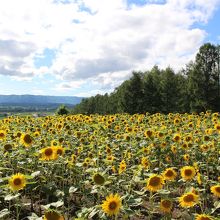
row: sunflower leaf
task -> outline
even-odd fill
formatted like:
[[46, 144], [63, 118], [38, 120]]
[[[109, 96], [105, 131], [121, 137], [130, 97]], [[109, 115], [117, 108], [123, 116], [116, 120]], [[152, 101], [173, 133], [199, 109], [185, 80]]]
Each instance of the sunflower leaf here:
[[5, 196], [4, 200], [6, 201], [10, 201], [19, 197], [20, 196], [19, 192], [18, 194], [12, 195], [10, 194]]
[[214, 208], [212, 210], [211, 214], [213, 214], [216, 210], [220, 208], [220, 201], [216, 201], [215, 203], [214, 201]]
[[100, 211], [98, 209], [94, 208], [90, 214], [89, 213], [88, 219], [92, 218]]
[[48, 209], [52, 207], [58, 208], [59, 207], [63, 206], [64, 202], [62, 201], [58, 201], [56, 202], [55, 202], [42, 206], [43, 208]]
[[9, 211], [8, 209], [4, 209], [0, 211], [0, 219], [2, 219], [11, 213]]
[[33, 178], [39, 176], [41, 172], [42, 171], [35, 171], [37, 172], [33, 172], [31, 175]]
[[72, 186], [69, 188], [69, 192], [70, 194], [75, 192], [79, 189], [77, 188]]

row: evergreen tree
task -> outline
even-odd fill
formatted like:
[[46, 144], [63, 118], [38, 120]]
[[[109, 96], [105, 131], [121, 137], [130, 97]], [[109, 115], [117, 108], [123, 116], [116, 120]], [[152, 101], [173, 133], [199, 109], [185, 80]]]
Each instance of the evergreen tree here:
[[145, 75], [145, 77], [143, 85], [143, 103], [144, 111], [151, 113], [154, 113], [160, 111], [162, 106], [162, 102], [161, 98], [160, 89], [158, 85], [160, 84], [160, 80], [161, 74], [159, 68], [156, 66], [154, 66], [150, 72], [146, 72]]
[[128, 84], [127, 89], [124, 94], [123, 101], [124, 107], [126, 112], [131, 114], [144, 112], [143, 105], [143, 74], [139, 72], [133, 72], [133, 75]]
[[56, 112], [58, 115], [64, 115], [69, 114], [70, 111], [69, 111], [65, 105], [61, 105], [61, 107], [60, 105]]

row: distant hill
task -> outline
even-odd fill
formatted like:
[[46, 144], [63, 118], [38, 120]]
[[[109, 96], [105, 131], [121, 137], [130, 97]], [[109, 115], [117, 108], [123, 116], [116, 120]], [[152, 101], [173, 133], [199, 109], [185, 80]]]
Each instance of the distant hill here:
[[0, 95], [0, 105], [3, 104], [23, 104], [27, 105], [28, 104], [37, 105], [37, 104], [41, 105], [54, 104], [66, 104], [75, 105], [81, 102], [82, 98], [83, 97], [69, 96], [53, 96], [35, 95]]

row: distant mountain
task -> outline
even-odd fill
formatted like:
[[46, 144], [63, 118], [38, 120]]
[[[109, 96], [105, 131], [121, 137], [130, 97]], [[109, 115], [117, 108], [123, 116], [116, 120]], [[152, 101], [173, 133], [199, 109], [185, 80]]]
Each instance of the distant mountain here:
[[48, 104], [66, 104], [75, 105], [81, 102], [82, 98], [83, 97], [69, 96], [53, 96], [35, 95], [0, 95], [0, 105], [3, 104], [27, 104], [37, 104], [41, 105]]

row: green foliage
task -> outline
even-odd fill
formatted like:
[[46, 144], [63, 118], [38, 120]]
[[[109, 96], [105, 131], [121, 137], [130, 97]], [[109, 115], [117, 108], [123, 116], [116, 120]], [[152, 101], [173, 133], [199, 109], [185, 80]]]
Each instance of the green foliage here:
[[141, 113], [143, 110], [143, 94], [144, 96], [143, 89], [143, 81], [142, 83], [143, 78], [143, 74], [140, 72], [133, 72], [133, 76], [132, 77], [129, 81], [127, 88], [124, 93], [123, 96], [123, 105], [126, 113], [127, 112], [128, 112], [132, 114], [137, 113]]
[[70, 113], [70, 112], [65, 105], [61, 105], [61, 107], [60, 105], [56, 112], [58, 115], [65, 115]]
[[160, 112], [164, 113], [173, 112], [198, 112], [205, 111], [209, 109], [215, 111], [220, 111], [220, 45], [217, 46], [207, 43], [200, 47], [199, 51], [196, 56], [194, 62], [187, 63], [186, 67], [177, 73], [176, 74], [172, 68], [160, 69], [155, 65], [150, 71], [142, 72], [133, 72], [131, 78], [125, 81], [110, 94], [100, 95], [85, 99], [72, 110], [75, 113], [94, 114], [92, 113], [107, 114], [121, 113], [125, 112], [130, 114], [147, 112], [151, 113]]

